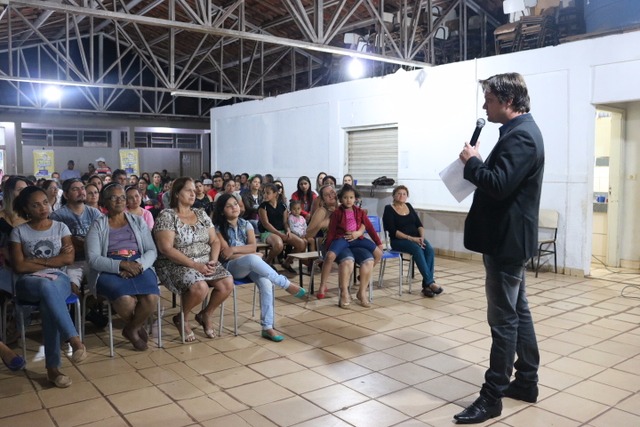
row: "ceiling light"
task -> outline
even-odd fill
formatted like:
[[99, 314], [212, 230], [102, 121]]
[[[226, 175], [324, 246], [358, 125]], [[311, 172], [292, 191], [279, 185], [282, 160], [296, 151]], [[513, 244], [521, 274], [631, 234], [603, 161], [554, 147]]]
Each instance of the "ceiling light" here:
[[354, 79], [356, 79], [361, 78], [364, 74], [364, 65], [360, 59], [356, 58], [351, 58], [351, 59], [348, 64], [348, 68], [349, 76]]
[[62, 95], [62, 90], [57, 86], [48, 86], [44, 88], [43, 93], [44, 98], [49, 102], [57, 102], [61, 99]]
[[210, 99], [227, 100], [233, 98], [234, 94], [215, 92], [203, 92], [197, 91], [180, 90], [176, 91], [172, 91], [170, 95], [175, 96], [189, 97]]

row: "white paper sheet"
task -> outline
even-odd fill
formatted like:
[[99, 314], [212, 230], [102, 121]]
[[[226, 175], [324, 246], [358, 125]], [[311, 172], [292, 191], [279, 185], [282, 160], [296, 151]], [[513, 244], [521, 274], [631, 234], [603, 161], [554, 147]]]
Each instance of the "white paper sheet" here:
[[463, 200], [476, 190], [476, 186], [464, 179], [463, 175], [464, 165], [460, 159], [457, 159], [440, 172], [439, 175], [447, 188], [456, 200], [459, 202], [463, 201]]

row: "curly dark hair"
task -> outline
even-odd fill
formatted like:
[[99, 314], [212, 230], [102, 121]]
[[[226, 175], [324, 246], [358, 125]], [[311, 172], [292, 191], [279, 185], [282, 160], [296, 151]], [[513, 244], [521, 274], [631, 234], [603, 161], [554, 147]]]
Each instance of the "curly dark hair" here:
[[34, 186], [28, 186], [23, 189], [15, 199], [13, 202], [13, 209], [16, 214], [22, 218], [27, 220], [29, 219], [29, 215], [27, 211], [27, 206], [33, 194], [40, 192], [46, 196], [48, 195], [45, 190], [40, 187]]

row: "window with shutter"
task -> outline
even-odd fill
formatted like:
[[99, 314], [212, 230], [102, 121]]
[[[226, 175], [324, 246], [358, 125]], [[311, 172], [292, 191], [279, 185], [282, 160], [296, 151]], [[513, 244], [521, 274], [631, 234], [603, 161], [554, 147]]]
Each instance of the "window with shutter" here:
[[347, 152], [346, 171], [359, 181], [360, 185], [369, 185], [375, 179], [383, 175], [398, 180], [398, 126], [390, 126], [365, 129], [351, 130], [347, 132]]

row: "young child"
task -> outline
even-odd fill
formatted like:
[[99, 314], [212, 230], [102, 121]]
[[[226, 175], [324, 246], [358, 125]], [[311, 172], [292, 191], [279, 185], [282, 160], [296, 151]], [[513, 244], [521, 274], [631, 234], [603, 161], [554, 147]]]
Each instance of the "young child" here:
[[306, 238], [307, 223], [305, 219], [302, 215], [302, 205], [301, 201], [297, 200], [290, 200], [289, 210], [290, 212], [288, 217], [289, 227], [292, 233], [304, 239]]
[[303, 216], [302, 203], [300, 200], [296, 200], [292, 199], [289, 206], [290, 213], [288, 218], [289, 226], [291, 232], [304, 240], [311, 249], [312, 251], [315, 250], [315, 242], [313, 238], [306, 238], [307, 228], [307, 223], [305, 217]]
[[[382, 257], [382, 243], [377, 233], [373, 227], [366, 214], [362, 209], [355, 206], [356, 199], [360, 197], [357, 191], [351, 186], [347, 184], [343, 186], [338, 195], [341, 204], [331, 215], [327, 237], [325, 243], [325, 247], [328, 248], [323, 265], [323, 270], [327, 268], [325, 278], [330, 273], [331, 265], [338, 255], [346, 248], [362, 248], [372, 252], [374, 259], [374, 266], [378, 263]], [[366, 229], [373, 241], [363, 237]], [[320, 299], [324, 298], [324, 293], [316, 295]], [[369, 283], [360, 285], [366, 287]]]

